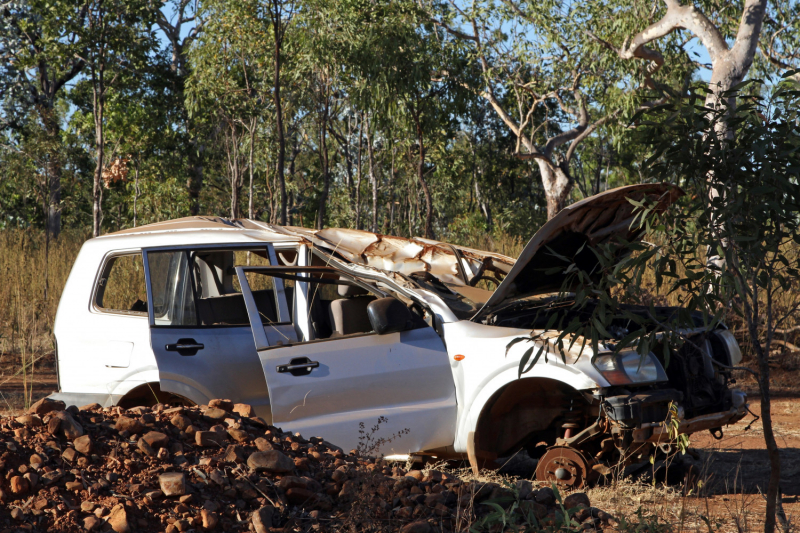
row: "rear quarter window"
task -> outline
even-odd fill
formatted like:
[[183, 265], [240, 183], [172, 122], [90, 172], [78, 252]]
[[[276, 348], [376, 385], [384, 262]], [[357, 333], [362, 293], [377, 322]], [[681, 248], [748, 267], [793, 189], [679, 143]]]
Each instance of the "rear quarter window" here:
[[144, 267], [141, 253], [133, 253], [110, 256], [106, 259], [99, 279], [95, 288], [94, 306], [98, 311], [143, 316], [147, 316], [147, 300]]

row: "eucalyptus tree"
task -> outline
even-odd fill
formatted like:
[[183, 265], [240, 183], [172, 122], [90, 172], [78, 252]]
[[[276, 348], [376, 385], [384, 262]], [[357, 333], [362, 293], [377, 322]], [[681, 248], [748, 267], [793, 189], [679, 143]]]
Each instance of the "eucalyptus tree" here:
[[[328, 0], [311, 0], [304, 3], [298, 18], [298, 27], [302, 29], [302, 39], [300, 67], [309, 83], [313, 111], [317, 128], [317, 150], [319, 154], [322, 183], [319, 197], [316, 224], [320, 229], [324, 226], [328, 209], [327, 203], [331, 197], [332, 173], [328, 145], [329, 135], [337, 143], [344, 159], [344, 183], [348, 192], [353, 224], [360, 229], [362, 225], [361, 193], [362, 153], [365, 131], [367, 135], [367, 151], [373, 153], [372, 140], [368, 124], [369, 105], [364, 98], [364, 86], [371, 82], [361, 68], [366, 66], [365, 43], [371, 39], [372, 32], [363, 15], [365, 6], [358, 2], [339, 2]], [[374, 181], [374, 157], [370, 160], [370, 182], [373, 186], [373, 196], [376, 196], [376, 185]]]
[[325, 224], [325, 216], [330, 193], [331, 181], [331, 158], [328, 146], [329, 132], [329, 124], [331, 120], [332, 108], [335, 104], [334, 89], [334, 79], [331, 72], [334, 69], [328, 66], [321, 65], [314, 69], [313, 86], [314, 100], [316, 108], [319, 162], [322, 181], [317, 213], [316, 224], [317, 229], [323, 229]]
[[[787, 71], [800, 68], [800, 3], [796, 0], [773, 0], [767, 7], [754, 65], [760, 76], [774, 74], [775, 70], [782, 71]], [[790, 76], [795, 83], [800, 83], [800, 73], [796, 72]]]
[[[636, 61], [640, 79], [654, 89], [663, 87], [662, 73], [678, 63], [690, 63], [693, 49], [699, 45], [705, 49], [711, 64], [700, 66], [711, 70], [704, 104], [710, 116], [721, 109], [728, 113], [735, 111], [742, 93], [733, 90], [745, 80], [759, 51], [767, 59], [763, 63], [779, 68], [797, 66], [800, 54], [797, 50], [800, 6], [795, 0], [745, 0], [743, 4], [732, 0], [691, 2], [684, 4], [677, 0], [668, 0], [650, 5], [614, 0], [605, 0], [592, 7], [595, 14], [587, 35], [624, 62]], [[707, 178], [713, 185], [709, 190], [710, 198], [725, 197], [729, 190], [726, 176], [710, 173]], [[708, 133], [729, 141], [733, 139], [735, 129], [729, 126], [724, 117], [720, 120], [715, 116], [713, 132]], [[708, 250], [709, 269], [724, 269], [724, 257], [713, 247]], [[761, 29], [767, 20], [769, 30], [765, 36]], [[615, 17], [601, 16], [612, 11]], [[725, 248], [729, 243], [719, 242]]]
[[[287, 129], [285, 113], [286, 99], [286, 69], [287, 63], [292, 67], [291, 30], [299, 8], [297, 0], [245, 0], [233, 4], [212, 0], [202, 4], [201, 14], [207, 7], [222, 16], [235, 11], [241, 17], [230, 30], [236, 31], [247, 27], [247, 51], [260, 57], [252, 63], [257, 66], [258, 78], [251, 81], [263, 92], [269, 87], [273, 107], [277, 153], [276, 172], [280, 194], [280, 224], [288, 224], [288, 199], [285, 174], [287, 141], [286, 137]], [[244, 38], [243, 32], [239, 31], [239, 38]]]
[[457, 87], [448, 79], [435, 79], [435, 74], [442, 67], [443, 55], [452, 51], [442, 49], [433, 29], [415, 3], [411, 1], [392, 2], [386, 1], [349, 0], [344, 2], [323, 2], [321, 11], [332, 31], [325, 44], [331, 55], [344, 71], [345, 83], [351, 102], [363, 113], [362, 121], [367, 133], [367, 148], [372, 190], [372, 227], [377, 230], [378, 192], [378, 180], [374, 156], [376, 131], [387, 129], [390, 123], [402, 124], [415, 142], [414, 150], [416, 178], [425, 198], [425, 217], [424, 234], [432, 239], [434, 213], [433, 196], [428, 179], [431, 168], [427, 159], [427, 136], [454, 117], [455, 106], [458, 102], [453, 91]]
[[313, 134], [319, 161], [319, 171], [321, 180], [315, 224], [318, 229], [324, 229], [330, 199], [333, 174], [331, 153], [329, 147], [332, 124], [339, 116], [346, 97], [340, 74], [341, 61], [340, 50], [334, 43], [338, 38], [338, 19], [334, 16], [336, 5], [327, 0], [310, 0], [304, 3], [298, 15], [297, 25], [301, 34], [297, 64], [300, 76], [305, 81], [303, 85], [311, 112], [313, 125], [316, 130]]
[[292, 24], [298, 9], [297, 0], [262, 0], [258, 5], [257, 16], [266, 26], [271, 31], [273, 83], [273, 103], [275, 111], [275, 126], [277, 137], [277, 159], [276, 172], [278, 176], [281, 195], [281, 207], [280, 216], [281, 224], [287, 225], [287, 208], [288, 204], [285, 175], [285, 160], [286, 146], [283, 101], [281, 93], [283, 85], [282, 75], [285, 62], [287, 32]]
[[[29, 116], [28, 111], [33, 109], [52, 143], [59, 147], [61, 142], [62, 126], [57, 104], [67, 88], [85, 69], [86, 63], [83, 57], [85, 49], [84, 35], [88, 18], [88, 3], [65, 0], [32, 0], [24, 2], [4, 2], [0, 7], [0, 57], [5, 58], [0, 64], [0, 97], [4, 106], [0, 122], [3, 127], [21, 131]], [[50, 235], [57, 236], [61, 230], [62, 174], [64, 162], [61, 150], [54, 150], [47, 162], [48, 168], [41, 171], [47, 177], [46, 228]]]
[[106, 104], [109, 92], [117, 88], [125, 72], [144, 68], [147, 57], [153, 46], [150, 29], [155, 14], [148, 0], [94, 0], [87, 3], [86, 26], [81, 38], [85, 46], [83, 58], [86, 64], [92, 92], [92, 105], [95, 135], [95, 165], [92, 196], [93, 227], [92, 232], [95, 237], [100, 235], [102, 218], [102, 196], [104, 173], [107, 169], [105, 163], [105, 144]]
[[437, 214], [448, 227], [448, 231], [462, 242], [479, 247], [483, 244], [474, 239], [481, 235], [506, 235], [528, 239], [533, 229], [546, 222], [546, 203], [539, 176], [529, 163], [514, 156], [516, 139], [484, 99], [474, 99], [469, 105], [467, 114], [462, 115], [458, 130], [451, 141], [439, 144], [432, 155], [439, 163], [434, 175], [437, 192], [447, 196], [437, 202], [442, 206]]
[[202, 32], [204, 24], [200, 11], [199, 0], [168, 0], [158, 12], [156, 23], [168, 43], [169, 58], [168, 62], [171, 81], [169, 87], [174, 106], [181, 111], [180, 121], [188, 138], [188, 148], [186, 152], [189, 176], [185, 183], [190, 199], [190, 212], [193, 216], [200, 213], [200, 196], [203, 180], [203, 157], [204, 145], [200, 134], [201, 126], [190, 117], [185, 105], [185, 86], [191, 65], [189, 58], [189, 50], [194, 42]]
[[[689, 62], [698, 67], [710, 70], [705, 106], [710, 110], [720, 109], [721, 99], [726, 101], [725, 110], [732, 111], [738, 103], [734, 92], [727, 94], [745, 79], [759, 52], [766, 63], [780, 70], [800, 66], [800, 17], [800, 4], [795, 0], [747, 0], [743, 2], [727, 0], [721, 2], [704, 0], [684, 3], [678, 0], [651, 3], [605, 0], [593, 3], [591, 24], [585, 35], [625, 62], [634, 62], [640, 78], [653, 87], [663, 82], [663, 72], [674, 67], [679, 62]], [[731, 137], [732, 131], [726, 127], [724, 121], [715, 121], [718, 136]], [[696, 60], [698, 47], [703, 47], [710, 61], [709, 65]], [[603, 16], [608, 13], [614, 13], [613, 17]]]
[[[615, 340], [614, 352], [633, 347], [643, 356], [655, 349], [678, 348], [698, 342], [686, 333], [699, 326], [712, 331], [725, 321], [753, 358], [735, 369], [721, 364], [720, 369], [737, 370], [755, 375], [760, 403], [760, 418], [768, 460], [769, 480], [764, 491], [766, 502], [764, 533], [774, 533], [780, 503], [781, 457], [773, 425], [771, 406], [771, 352], [780, 341], [775, 336], [791, 332], [800, 305], [798, 259], [800, 195], [800, 93], [786, 78], [798, 74], [794, 71], [773, 87], [755, 87], [755, 97], [748, 87], [738, 87], [742, 94], [724, 95], [740, 99], [736, 108], [727, 108], [727, 101], [709, 112], [705, 87], [693, 87], [686, 99], [674, 101], [648, 113], [642, 129], [653, 153], [644, 163], [644, 171], [660, 182], [679, 182], [686, 193], [674, 188], [675, 205], [665, 213], [647, 199], [637, 204], [634, 225], [648, 232], [648, 242], [606, 244], [593, 249], [597, 261], [591, 273], [581, 270], [574, 258], [563, 258], [565, 271], [572, 272], [561, 289], [572, 311], [582, 310], [559, 335], [557, 344], [569, 336], [586, 339], [597, 351], [598, 342], [610, 338], [610, 325], [626, 320], [625, 338]], [[654, 306], [641, 306], [642, 314], [622, 304], [637, 304], [654, 298], [671, 297], [671, 312], [661, 316]], [[708, 180], [708, 174], [724, 176], [729, 186], [724, 197], [709, 194], [716, 184]], [[721, 269], [707, 269], [706, 249], [717, 249], [724, 258]], [[731, 138], [715, 136], [713, 132], [733, 128]], [[785, 515], [780, 530], [789, 531]]]
[[118, 88], [108, 95], [105, 114], [106, 120], [105, 131], [108, 161], [117, 166], [125, 164], [127, 171], [126, 179], [113, 184], [105, 191], [104, 206], [110, 212], [116, 207], [118, 217], [123, 216], [122, 224], [136, 226], [165, 218], [173, 218], [194, 214], [194, 199], [185, 185], [186, 177], [192, 173], [192, 147], [187, 147], [186, 133], [184, 127], [186, 111], [182, 101], [175, 105], [175, 95], [171, 92], [172, 81], [162, 57], [154, 56], [148, 68], [134, 72], [124, 70]]
[[557, 0], [542, 2], [486, 0], [465, 5], [451, 0], [428, 8], [428, 18], [444, 31], [443, 39], [451, 46], [465, 48], [478, 75], [470, 81], [447, 69], [442, 72], [443, 77], [453, 78], [489, 103], [494, 111], [516, 138], [515, 155], [521, 159], [534, 161], [538, 167], [546, 197], [548, 218], [553, 216], [566, 204], [574, 185], [574, 179], [570, 166], [582, 142], [596, 131], [619, 117], [622, 107], [604, 105], [618, 97], [621, 90], [619, 76], [611, 64], [599, 61], [598, 52], [585, 45], [585, 13], [573, 2], [568, 3]]
[[223, 147], [221, 156], [230, 187], [230, 216], [238, 219], [241, 215], [240, 199], [245, 173], [249, 174], [248, 217], [254, 215], [254, 195], [255, 147], [259, 118], [264, 106], [265, 78], [267, 74], [266, 64], [261, 54], [263, 48], [258, 39], [256, 20], [257, 4], [245, 2], [235, 5], [222, 1], [209, 1], [204, 4], [202, 14], [207, 22], [203, 32], [194, 44], [190, 53], [193, 69], [189, 76], [187, 90], [188, 105], [193, 115], [204, 114], [210, 123], [210, 129]]

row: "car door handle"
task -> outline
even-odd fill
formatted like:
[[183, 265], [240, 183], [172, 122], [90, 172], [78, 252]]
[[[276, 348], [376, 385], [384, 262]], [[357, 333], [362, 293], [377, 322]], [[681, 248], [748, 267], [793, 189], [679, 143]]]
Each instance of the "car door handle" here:
[[199, 343], [192, 339], [179, 339], [176, 344], [165, 344], [165, 350], [177, 352], [183, 356], [188, 356], [195, 355], [200, 350], [204, 349], [204, 344]]
[[290, 373], [295, 376], [301, 376], [310, 374], [312, 370], [320, 366], [319, 362], [315, 361], [311, 361], [305, 357], [297, 358], [291, 360], [289, 364], [282, 365], [278, 365], [276, 369], [278, 373]]

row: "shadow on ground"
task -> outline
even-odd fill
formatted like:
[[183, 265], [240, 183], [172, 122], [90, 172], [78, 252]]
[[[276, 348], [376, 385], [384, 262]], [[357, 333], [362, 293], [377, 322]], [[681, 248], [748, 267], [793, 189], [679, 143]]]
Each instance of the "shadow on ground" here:
[[[700, 451], [700, 462], [705, 482], [705, 489], [710, 494], [750, 493], [755, 494], [765, 493], [769, 478], [769, 462], [767, 451], [762, 449], [722, 449]], [[800, 448], [782, 448], [780, 452], [781, 460], [781, 491], [786, 496], [800, 496]]]

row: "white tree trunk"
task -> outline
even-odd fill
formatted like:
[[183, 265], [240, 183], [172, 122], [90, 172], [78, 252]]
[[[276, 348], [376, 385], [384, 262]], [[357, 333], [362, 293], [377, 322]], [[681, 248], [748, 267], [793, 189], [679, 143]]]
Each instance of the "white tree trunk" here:
[[536, 159], [539, 168], [547, 202], [547, 209], [548, 219], [552, 218], [564, 207], [573, 187], [573, 182], [564, 170], [559, 166], [554, 166], [547, 161], [542, 159]]

